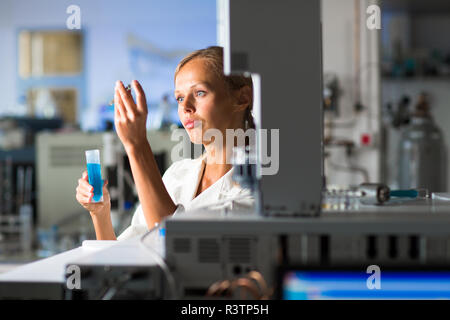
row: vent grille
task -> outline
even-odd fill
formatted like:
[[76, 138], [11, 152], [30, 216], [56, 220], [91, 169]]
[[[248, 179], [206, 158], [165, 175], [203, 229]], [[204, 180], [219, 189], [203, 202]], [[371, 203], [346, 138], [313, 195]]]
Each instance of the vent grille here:
[[191, 250], [191, 243], [190, 239], [186, 238], [175, 238], [173, 244], [175, 254], [176, 253], [189, 253]]
[[52, 146], [50, 149], [50, 163], [52, 167], [85, 166], [86, 162], [85, 155], [85, 150], [95, 149], [98, 147], [86, 146]]
[[218, 243], [217, 239], [212, 239], [202, 238], [204, 239], [199, 239], [198, 246], [198, 259], [200, 263], [219, 263], [220, 259], [219, 243]]
[[233, 263], [251, 263], [251, 238], [229, 238], [228, 241], [228, 260]]

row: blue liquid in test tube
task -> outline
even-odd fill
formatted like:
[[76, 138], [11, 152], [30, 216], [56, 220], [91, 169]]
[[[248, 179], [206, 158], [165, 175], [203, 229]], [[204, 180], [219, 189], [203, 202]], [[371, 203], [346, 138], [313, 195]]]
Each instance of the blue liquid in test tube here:
[[103, 181], [101, 176], [100, 153], [98, 149], [94, 150], [87, 150], [86, 153], [87, 168], [89, 184], [94, 188], [94, 194], [92, 202], [103, 202], [103, 192], [102, 194]]

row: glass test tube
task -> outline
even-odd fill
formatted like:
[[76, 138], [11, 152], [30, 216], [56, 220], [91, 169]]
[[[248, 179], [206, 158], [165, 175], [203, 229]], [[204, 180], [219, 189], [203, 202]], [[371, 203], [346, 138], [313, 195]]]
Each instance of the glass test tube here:
[[84, 153], [86, 153], [86, 157], [88, 176], [89, 183], [94, 189], [94, 194], [92, 202], [103, 202], [103, 194], [102, 192], [103, 182], [101, 174], [100, 153], [98, 149], [94, 150], [88, 150]]

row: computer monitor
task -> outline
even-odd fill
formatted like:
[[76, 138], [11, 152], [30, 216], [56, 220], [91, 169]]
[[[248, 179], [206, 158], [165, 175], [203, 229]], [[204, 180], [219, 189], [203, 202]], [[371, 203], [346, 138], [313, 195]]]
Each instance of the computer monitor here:
[[374, 272], [368, 272], [366, 268], [322, 268], [317, 269], [309, 268], [283, 268], [279, 274], [278, 297], [285, 300], [329, 300], [380, 299], [386, 300], [397, 299], [450, 299], [450, 267], [428, 267], [424, 269], [419, 266], [415, 269], [408, 267], [380, 267], [379, 279], [373, 279]]

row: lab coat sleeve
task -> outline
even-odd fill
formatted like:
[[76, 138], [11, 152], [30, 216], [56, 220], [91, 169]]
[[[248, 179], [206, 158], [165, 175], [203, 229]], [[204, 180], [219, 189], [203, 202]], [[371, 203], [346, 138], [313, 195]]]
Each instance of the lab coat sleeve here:
[[141, 225], [131, 225], [121, 233], [117, 238], [118, 241], [126, 240], [137, 236], [145, 234], [148, 230], [147, 226]]
[[[132, 218], [131, 225], [122, 232], [116, 239], [120, 241], [129, 239], [137, 236], [142, 235], [149, 231], [149, 229], [146, 223], [145, 218], [143, 214], [142, 207], [143, 206], [139, 205]], [[178, 204], [176, 209], [172, 215], [180, 214], [185, 211], [184, 206], [180, 204]]]
[[[133, 215], [132, 221], [130, 226], [123, 231], [117, 238], [119, 241], [128, 239], [144, 234], [149, 230], [147, 225], [145, 219], [141, 205], [139, 204]], [[173, 196], [171, 192], [169, 180], [173, 178], [174, 173], [180, 165], [182, 161], [179, 161], [174, 163], [167, 169], [162, 178], [165, 185], [169, 193], [174, 201]], [[177, 207], [173, 214], [174, 215], [179, 214], [185, 211], [183, 205], [175, 203]]]
[[123, 231], [117, 238], [117, 240], [124, 240], [132, 238], [138, 235], [146, 233], [148, 230], [148, 228], [143, 215], [142, 207], [139, 203], [139, 205], [133, 215], [133, 217], [130, 226]]

